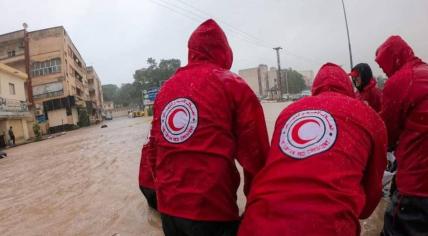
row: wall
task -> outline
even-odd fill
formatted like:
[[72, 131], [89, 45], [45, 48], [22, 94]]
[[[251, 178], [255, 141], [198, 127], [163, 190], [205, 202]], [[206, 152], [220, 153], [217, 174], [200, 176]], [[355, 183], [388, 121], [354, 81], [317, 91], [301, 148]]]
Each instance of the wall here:
[[77, 109], [76, 108], [72, 108], [72, 114], [73, 124], [76, 125], [77, 125], [78, 121], [79, 121]]
[[[22, 79], [11, 75], [0, 70], [0, 96], [4, 98], [11, 99], [19, 100], [22, 101], [26, 101], [25, 89], [24, 85], [25, 81]], [[13, 83], [15, 86], [15, 95], [10, 94], [9, 87], [9, 83]]]
[[251, 69], [239, 70], [239, 75], [246, 81], [249, 86], [253, 91], [253, 92], [259, 96], [263, 95], [259, 93], [258, 76], [258, 68], [249, 68]]
[[[9, 127], [11, 126], [14, 128], [12, 129], [16, 138], [16, 140], [20, 139], [24, 139], [24, 132], [21, 119], [12, 119], [14, 120], [9, 120]], [[9, 128], [8, 129], [9, 131]]]
[[66, 109], [60, 109], [58, 110], [48, 111], [49, 128], [50, 127], [54, 127], [69, 123], [67, 122], [68, 120], [66, 114]]

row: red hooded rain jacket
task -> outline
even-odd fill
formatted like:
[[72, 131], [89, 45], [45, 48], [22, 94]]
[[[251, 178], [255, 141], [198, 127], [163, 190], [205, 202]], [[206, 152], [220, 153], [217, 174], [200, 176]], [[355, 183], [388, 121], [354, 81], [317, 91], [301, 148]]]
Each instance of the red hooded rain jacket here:
[[155, 100], [150, 144], [151, 154], [149, 160], [154, 172], [159, 211], [165, 214], [193, 220], [216, 221], [230, 221], [239, 219], [236, 192], [240, 182], [240, 177], [235, 163], [235, 159], [243, 166], [245, 177], [244, 192], [248, 192], [253, 178], [264, 165], [269, 149], [269, 143], [263, 111], [260, 102], [246, 83], [241, 78], [229, 71], [232, 64], [233, 56], [225, 35], [221, 28], [211, 19], [202, 24], [193, 32], [188, 43], [188, 65], [180, 69], [162, 86]]
[[245, 236], [253, 235], [262, 236], [281, 235], [288, 236], [305, 235], [330, 236], [335, 235], [346, 236], [359, 235], [360, 227], [358, 219], [365, 218], [371, 214], [380, 200], [382, 186], [381, 182], [386, 163], [386, 130], [380, 116], [365, 104], [355, 98], [352, 85], [346, 73], [337, 65], [329, 63], [321, 68], [314, 81], [312, 92], [313, 96], [303, 98], [284, 109], [277, 119], [271, 145], [272, 145], [266, 165], [255, 178], [238, 235]]

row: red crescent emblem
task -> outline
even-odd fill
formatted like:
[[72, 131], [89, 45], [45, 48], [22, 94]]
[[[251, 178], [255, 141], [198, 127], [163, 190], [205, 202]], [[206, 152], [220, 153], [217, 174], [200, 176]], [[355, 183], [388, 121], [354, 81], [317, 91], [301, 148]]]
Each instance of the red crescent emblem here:
[[172, 131], [176, 132], [180, 130], [184, 127], [184, 125], [180, 127], [176, 127], [174, 124], [174, 119], [175, 115], [179, 112], [184, 112], [185, 114], [185, 110], [183, 108], [179, 108], [177, 109], [172, 111], [168, 118], [168, 125]]
[[314, 123], [318, 125], [319, 127], [319, 123], [316, 120], [312, 119], [306, 119], [308, 120], [304, 120], [296, 124], [293, 128], [291, 133], [291, 137], [293, 140], [295, 142], [300, 145], [303, 145], [313, 140], [314, 138], [307, 140], [300, 138], [299, 134], [298, 133], [301, 127], [306, 124], [309, 123]]

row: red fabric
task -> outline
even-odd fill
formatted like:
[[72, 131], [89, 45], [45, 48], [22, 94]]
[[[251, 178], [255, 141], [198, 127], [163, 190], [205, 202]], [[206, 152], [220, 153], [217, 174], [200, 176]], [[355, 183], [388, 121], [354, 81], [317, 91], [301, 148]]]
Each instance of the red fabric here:
[[382, 103], [381, 102], [382, 96], [381, 92], [376, 86], [376, 82], [373, 77], [369, 82], [370, 83], [365, 86], [363, 90], [359, 92], [357, 92], [357, 98], [362, 101], [367, 102], [369, 106], [373, 108], [376, 112], [380, 112]]
[[153, 175], [151, 167], [149, 160], [150, 160], [150, 155], [154, 155], [153, 150], [154, 152], [153, 147], [150, 146], [154, 143], [149, 141], [148, 143], [143, 146], [141, 153], [140, 167], [139, 174], [139, 186], [147, 188], [154, 189], [154, 182]]
[[352, 70], [351, 73], [347, 74], [350, 76], [354, 78], [355, 78], [360, 76], [358, 71], [356, 70]]
[[[259, 236], [278, 235], [318, 235], [359, 235], [360, 227], [358, 219], [368, 217], [376, 207], [381, 197], [381, 182], [386, 163], [386, 131], [380, 116], [366, 105], [354, 98], [351, 82], [344, 71], [336, 65], [330, 63], [323, 66], [315, 78], [313, 90], [314, 95], [300, 100], [290, 105], [282, 111], [277, 120], [272, 140], [272, 146], [265, 166], [256, 177], [250, 193], [247, 206], [239, 231], [239, 235], [244, 236], [255, 235]], [[335, 119], [337, 134], [334, 144], [327, 150], [304, 159], [297, 159], [286, 154], [281, 148], [281, 136], [289, 137], [287, 133], [282, 130], [287, 122], [297, 113], [315, 109], [329, 113]]]
[[[219, 26], [212, 20], [208, 20], [199, 26], [191, 36], [189, 42], [189, 61], [188, 65], [178, 70], [162, 87], [156, 98], [153, 123], [151, 134], [156, 152], [155, 158], [149, 160], [154, 170], [159, 211], [166, 214], [193, 220], [222, 221], [239, 220], [236, 192], [240, 182], [240, 177], [235, 163], [236, 159], [243, 167], [245, 175], [245, 183], [244, 192], [249, 192], [252, 178], [263, 166], [269, 150], [269, 142], [262, 107], [256, 96], [242, 79], [228, 70], [232, 63], [232, 52], [229, 46], [225, 35]], [[171, 143], [165, 135], [166, 129], [162, 129], [162, 125], [175, 125], [174, 120], [167, 124], [162, 119], [162, 113], [168, 111], [168, 104], [178, 98], [186, 98], [194, 103], [197, 109], [197, 126], [186, 141], [179, 143]]]
[[389, 141], [389, 146], [395, 150], [395, 154], [398, 166], [396, 179], [397, 187], [401, 194], [411, 196], [428, 197], [428, 119], [424, 119], [428, 116], [428, 65], [413, 55], [413, 52], [406, 42], [398, 36], [392, 36], [377, 49], [376, 60], [386, 74], [390, 76], [385, 85], [383, 92], [383, 102], [381, 115], [385, 122], [388, 131]]

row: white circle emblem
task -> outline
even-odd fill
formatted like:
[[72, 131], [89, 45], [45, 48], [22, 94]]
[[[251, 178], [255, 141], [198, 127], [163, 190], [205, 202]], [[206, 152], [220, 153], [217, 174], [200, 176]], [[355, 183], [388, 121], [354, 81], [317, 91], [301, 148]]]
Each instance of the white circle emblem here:
[[337, 127], [334, 118], [327, 112], [320, 110], [307, 110], [296, 113], [288, 119], [281, 131], [279, 147], [288, 156], [298, 159], [303, 159], [328, 150], [332, 147], [336, 140], [337, 134]]
[[189, 139], [196, 129], [198, 122], [198, 112], [196, 107], [194, 103], [190, 100], [186, 98], [178, 98], [168, 103], [162, 112], [161, 117], [161, 131], [164, 137], [168, 142], [175, 143], [181, 143]]

